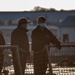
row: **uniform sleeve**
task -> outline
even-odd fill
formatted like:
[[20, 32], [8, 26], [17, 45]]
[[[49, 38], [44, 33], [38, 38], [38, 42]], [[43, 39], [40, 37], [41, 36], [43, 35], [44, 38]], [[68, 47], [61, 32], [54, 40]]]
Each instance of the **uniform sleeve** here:
[[31, 38], [32, 36], [32, 49], [33, 51], [38, 50], [39, 50], [39, 40], [38, 36], [37, 38], [38, 34], [36, 30], [33, 30], [32, 33]]
[[[21, 40], [18, 40], [19, 35], [18, 37], [17, 34], [16, 34], [12, 32], [11, 37], [11, 45], [18, 45], [20, 43], [17, 43]], [[16, 48], [12, 48], [11, 51], [15, 53], [15, 50], [14, 49]]]
[[[0, 45], [5, 45], [5, 40], [2, 34], [0, 32]], [[2, 50], [3, 53], [4, 48], [0, 48], [0, 54]]]
[[60, 41], [55, 37], [51, 31], [49, 31], [49, 38], [51, 43], [56, 45], [56, 46], [59, 50], [61, 48]]
[[31, 35], [32, 41], [32, 50], [34, 51], [35, 50], [35, 46], [36, 38], [34, 31], [33, 30]]
[[0, 45], [5, 45], [5, 40], [2, 34], [0, 32]]
[[19, 39], [20, 36], [16, 35], [18, 34], [12, 33], [11, 36], [11, 45], [18, 45], [20, 40]]

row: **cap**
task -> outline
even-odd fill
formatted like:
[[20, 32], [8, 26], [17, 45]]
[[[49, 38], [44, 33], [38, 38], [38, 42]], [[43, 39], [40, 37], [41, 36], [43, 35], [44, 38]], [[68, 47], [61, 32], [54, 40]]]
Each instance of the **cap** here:
[[30, 23], [30, 21], [29, 21], [25, 18], [21, 18], [18, 22], [18, 24], [26, 23]]
[[46, 20], [47, 19], [43, 16], [41, 16], [38, 18], [38, 22], [45, 22]]

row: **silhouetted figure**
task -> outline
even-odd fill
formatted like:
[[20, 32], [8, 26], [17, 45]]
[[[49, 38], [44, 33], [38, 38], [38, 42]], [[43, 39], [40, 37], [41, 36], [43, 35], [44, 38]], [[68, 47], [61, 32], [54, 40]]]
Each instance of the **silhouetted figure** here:
[[[29, 52], [29, 43], [27, 33], [28, 31], [27, 26], [29, 22], [26, 20], [28, 19], [22, 18], [18, 21], [18, 25], [16, 29], [14, 29], [11, 35], [11, 45], [18, 45], [19, 49], [20, 47], [19, 51], [20, 59], [22, 68], [23, 74], [24, 75], [24, 71], [26, 66], [27, 52]], [[18, 70], [18, 64], [17, 66], [18, 62], [16, 59], [16, 54], [14, 49], [12, 49], [13, 61], [14, 65], [15, 75], [20, 75], [19, 71]], [[22, 52], [22, 50], [23, 50], [23, 51]], [[25, 51], [25, 52], [24, 53], [24, 51]]]
[[46, 48], [45, 50], [44, 48], [46, 45], [50, 45], [50, 43], [51, 43], [55, 44], [60, 50], [61, 46], [60, 43], [50, 30], [49, 31], [46, 27], [46, 18], [42, 16], [41, 15], [38, 19], [38, 25], [32, 32], [32, 49], [34, 52], [34, 71], [35, 75], [45, 75], [47, 67], [48, 60], [48, 56]]
[[[3, 63], [4, 57], [3, 52], [4, 48], [0, 47], [0, 74], [1, 72], [3, 67]], [[1, 31], [0, 32], [0, 45], [5, 45], [5, 40]]]

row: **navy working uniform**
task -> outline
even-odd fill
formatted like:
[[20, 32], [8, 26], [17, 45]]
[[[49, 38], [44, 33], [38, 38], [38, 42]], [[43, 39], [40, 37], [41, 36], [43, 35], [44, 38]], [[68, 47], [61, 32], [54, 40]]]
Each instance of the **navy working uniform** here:
[[[35, 75], [45, 75], [46, 72], [46, 69], [47, 69], [47, 63], [48, 63], [48, 54], [47, 53], [47, 50], [43, 48], [47, 45], [50, 45], [50, 43], [55, 44], [60, 49], [61, 48], [60, 42], [57, 40], [57, 38], [53, 35], [53, 33], [49, 30], [44, 25], [41, 26], [41, 23], [40, 24], [38, 24], [38, 26], [32, 31], [32, 49], [34, 51], [34, 73], [35, 73]], [[44, 24], [44, 23], [43, 24]]]
[[[23, 18], [19, 20], [19, 23], [16, 29], [14, 29], [11, 35], [11, 45], [18, 45], [19, 49], [19, 52], [21, 64], [22, 68], [23, 74], [24, 75], [25, 68], [26, 66], [27, 54], [29, 51], [29, 43], [27, 33], [28, 29], [26, 27], [28, 26], [26, 26], [28, 22], [27, 21], [25, 18]], [[18, 60], [17, 62], [16, 57], [17, 53], [16, 55], [14, 48], [12, 49], [13, 61], [14, 65], [15, 75], [20, 75], [19, 71], [18, 70]]]

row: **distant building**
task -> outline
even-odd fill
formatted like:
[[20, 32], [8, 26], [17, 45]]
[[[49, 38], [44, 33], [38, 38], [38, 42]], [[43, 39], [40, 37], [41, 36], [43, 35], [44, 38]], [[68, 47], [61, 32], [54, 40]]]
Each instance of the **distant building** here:
[[[75, 16], [75, 12], [67, 11], [66, 12], [62, 11], [63, 12], [57, 11], [52, 12], [48, 11], [37, 11], [39, 12], [35, 11], [34, 12], [32, 11], [30, 12], [0, 12], [0, 25], [16, 25], [18, 20], [22, 17], [26, 17], [28, 20], [32, 21], [35, 26], [36, 22], [36, 21], [38, 17], [39, 16], [45, 16], [47, 20], [47, 24], [52, 25], [58, 25], [58, 22], [62, 21], [68, 16]], [[4, 24], [3, 22], [4, 20]]]
[[75, 16], [67, 16], [60, 24], [60, 33], [61, 41], [66, 42], [75, 42]]

